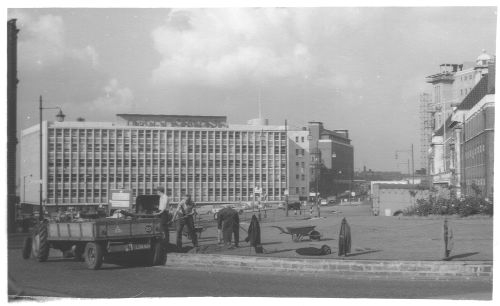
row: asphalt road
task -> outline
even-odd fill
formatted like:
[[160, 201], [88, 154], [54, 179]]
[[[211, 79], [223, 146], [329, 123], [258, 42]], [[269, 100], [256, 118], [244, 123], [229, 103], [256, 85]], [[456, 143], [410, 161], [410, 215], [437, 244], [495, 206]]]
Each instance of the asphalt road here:
[[200, 271], [159, 267], [123, 266], [104, 264], [102, 269], [95, 271], [87, 269], [84, 263], [75, 262], [71, 259], [63, 259], [56, 250], [46, 263], [39, 263], [33, 260], [23, 260], [20, 255], [20, 249], [11, 249], [8, 253], [9, 277], [14, 280], [16, 285], [22, 289], [26, 295], [89, 298], [169, 297], [201, 297], [205, 296], [232, 297], [308, 297], [353, 298], [461, 299], [491, 299], [492, 283], [488, 281], [422, 281], [395, 279], [344, 279], [333, 276], [291, 275], [213, 271]]

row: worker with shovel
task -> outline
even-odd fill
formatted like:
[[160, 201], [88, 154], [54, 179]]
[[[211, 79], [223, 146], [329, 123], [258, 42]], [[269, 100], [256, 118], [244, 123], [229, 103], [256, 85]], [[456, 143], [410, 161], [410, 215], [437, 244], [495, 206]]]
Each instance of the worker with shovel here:
[[192, 240], [194, 247], [198, 247], [197, 235], [195, 231], [194, 224], [194, 220], [193, 215], [196, 213], [195, 204], [191, 199], [191, 195], [186, 194], [182, 200], [179, 203], [174, 213], [174, 219], [176, 230], [176, 243], [178, 250], [182, 249], [182, 231], [184, 226], [187, 226], [188, 231], [188, 235]]

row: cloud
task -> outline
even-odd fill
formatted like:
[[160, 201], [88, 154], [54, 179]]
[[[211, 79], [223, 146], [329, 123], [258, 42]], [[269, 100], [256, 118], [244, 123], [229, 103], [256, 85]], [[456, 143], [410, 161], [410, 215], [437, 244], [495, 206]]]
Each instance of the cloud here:
[[134, 97], [132, 90], [127, 87], [121, 87], [118, 81], [114, 78], [109, 80], [107, 85], [103, 87], [103, 95], [97, 98], [89, 103], [88, 107], [90, 111], [109, 112], [116, 112], [116, 110], [125, 111], [132, 109], [134, 105], [133, 101]]
[[34, 18], [24, 10], [17, 10], [9, 13], [9, 17], [18, 19], [17, 24], [20, 30], [18, 42], [19, 56], [20, 65], [40, 69], [70, 61], [76, 61], [87, 64], [94, 68], [99, 64], [99, 57], [97, 52], [94, 47], [89, 45], [82, 48], [79, 48], [68, 45], [66, 38], [66, 30], [63, 18], [60, 16], [48, 14]]
[[264, 81], [270, 78], [281, 78], [296, 75], [304, 75], [309, 73], [310, 68], [311, 54], [307, 45], [303, 43], [296, 33], [290, 30], [290, 25], [295, 21], [290, 10], [282, 9], [245, 9], [175, 10], [170, 13], [164, 25], [154, 30], [152, 35], [155, 47], [162, 57], [161, 63], [153, 72], [153, 79], [154, 83], [179, 82], [203, 82], [212, 85], [219, 85], [238, 80], [247, 79]]

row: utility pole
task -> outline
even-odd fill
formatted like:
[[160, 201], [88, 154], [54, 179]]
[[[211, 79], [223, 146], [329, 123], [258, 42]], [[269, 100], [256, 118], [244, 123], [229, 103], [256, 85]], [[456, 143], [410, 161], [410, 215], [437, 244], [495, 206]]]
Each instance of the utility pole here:
[[463, 145], [462, 143], [463, 151], [462, 159], [463, 169], [462, 175], [463, 177], [463, 196], [465, 197], [467, 194], [467, 189], [466, 170], [466, 141], [465, 118], [465, 112], [463, 115], [462, 134], [462, 139]]
[[412, 161], [412, 184], [415, 184], [415, 177], [414, 160], [414, 147], [412, 143], [411, 147]]
[[16, 171], [16, 153], [18, 140], [17, 137], [17, 86], [18, 82], [17, 75], [17, 45], [18, 31], [16, 24], [16, 19], [10, 19], [7, 23], [7, 170], [7, 218], [8, 232], [11, 233], [15, 232], [16, 228], [15, 224], [16, 220], [16, 206], [17, 202], [16, 187], [17, 178]]
[[39, 222], [43, 221], [43, 194], [42, 196], [43, 189], [42, 170], [43, 172], [42, 161], [42, 129], [42, 112], [43, 108], [42, 103], [42, 97], [40, 94], [39, 101], [39, 181]]

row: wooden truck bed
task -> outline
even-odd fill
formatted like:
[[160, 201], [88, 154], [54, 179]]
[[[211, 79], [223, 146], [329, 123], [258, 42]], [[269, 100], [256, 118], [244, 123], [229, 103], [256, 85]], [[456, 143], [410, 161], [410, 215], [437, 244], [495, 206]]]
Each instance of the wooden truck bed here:
[[160, 222], [160, 218], [134, 219], [133, 220], [105, 218], [91, 221], [73, 222], [50, 222], [48, 226], [48, 239], [52, 241], [83, 241], [106, 240], [111, 240], [135, 238], [143, 238], [157, 236], [161, 236]]

